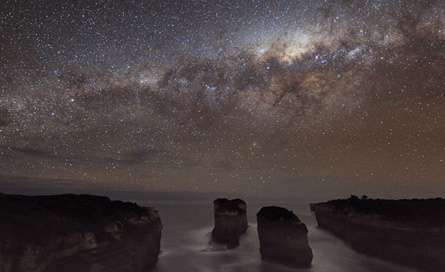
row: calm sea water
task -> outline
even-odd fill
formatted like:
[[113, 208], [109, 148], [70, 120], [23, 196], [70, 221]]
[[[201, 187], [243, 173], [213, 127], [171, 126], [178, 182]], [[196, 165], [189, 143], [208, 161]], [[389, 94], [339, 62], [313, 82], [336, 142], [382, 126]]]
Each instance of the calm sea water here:
[[[210, 233], [213, 227], [213, 208], [211, 202], [198, 201], [194, 202], [188, 201], [174, 202], [162, 201], [150, 202], [138, 201], [142, 205], [156, 207], [160, 212], [163, 223], [162, 251], [159, 262], [155, 271], [160, 272], [208, 272], [212, 271], [229, 272], [284, 272], [295, 271], [328, 272], [411, 272], [415, 271], [360, 254], [351, 249], [340, 240], [318, 228], [307, 204], [294, 203], [260, 202], [262, 203], [248, 202], [249, 229], [246, 234], [241, 238], [240, 247], [234, 250], [227, 250], [223, 247], [210, 244]], [[282, 206], [293, 210], [307, 226], [309, 230], [309, 239], [314, 255], [313, 266], [309, 269], [290, 269], [284, 266], [263, 262], [260, 258], [255, 216], [260, 207], [273, 204]]]

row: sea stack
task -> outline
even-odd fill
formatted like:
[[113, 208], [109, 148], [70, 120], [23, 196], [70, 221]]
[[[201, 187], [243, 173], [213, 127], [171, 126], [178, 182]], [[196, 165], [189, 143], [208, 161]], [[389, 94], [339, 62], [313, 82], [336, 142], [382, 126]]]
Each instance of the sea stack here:
[[445, 271], [445, 199], [380, 200], [363, 197], [352, 196], [348, 199], [334, 200], [322, 203], [312, 204], [311, 208], [315, 215], [319, 226], [347, 242], [350, 246], [359, 252], [424, 271]]
[[160, 243], [162, 224], [157, 211], [151, 208], [140, 207], [136, 204], [118, 201], [112, 201], [106, 197], [83, 195], [25, 196], [0, 194], [0, 272], [77, 272], [81, 271], [92, 272], [139, 272], [146, 271], [156, 264], [160, 250]]
[[230, 249], [238, 246], [240, 236], [245, 233], [248, 227], [247, 218], [247, 207], [246, 202], [240, 199], [235, 199], [231, 200], [223, 198], [214, 200], [214, 228], [212, 232], [212, 240], [217, 243], [224, 244]]
[[263, 260], [279, 263], [297, 268], [305, 268], [310, 267], [313, 257], [312, 251], [308, 244], [307, 229], [304, 223], [291, 211], [281, 207], [270, 206], [268, 207], [263, 207], [257, 214], [258, 231], [261, 255]]

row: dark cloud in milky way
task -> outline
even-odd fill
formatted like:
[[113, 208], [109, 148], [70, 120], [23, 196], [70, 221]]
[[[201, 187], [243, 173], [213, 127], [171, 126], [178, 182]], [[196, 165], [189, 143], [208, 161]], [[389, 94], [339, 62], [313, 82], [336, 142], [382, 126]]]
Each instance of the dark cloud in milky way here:
[[165, 190], [226, 191], [281, 195], [293, 194], [295, 190], [312, 195], [329, 193], [354, 192], [358, 188], [381, 194], [390, 193], [387, 188], [399, 188], [400, 194], [429, 193], [432, 186], [442, 190], [441, 180], [445, 177], [444, 113], [445, 93], [445, 6], [439, 1], [257, 1], [234, 3], [219, 1], [191, 1], [186, 5], [172, 1], [130, 1], [121, 5], [108, 0], [78, 4], [62, 1], [48, 10], [43, 10], [53, 1], [35, 1], [36, 9], [29, 10], [17, 3], [9, 0], [2, 10], [0, 111], [1, 173], [5, 175], [30, 176], [63, 180], [77, 180], [77, 185], [87, 187], [94, 183], [129, 189]]

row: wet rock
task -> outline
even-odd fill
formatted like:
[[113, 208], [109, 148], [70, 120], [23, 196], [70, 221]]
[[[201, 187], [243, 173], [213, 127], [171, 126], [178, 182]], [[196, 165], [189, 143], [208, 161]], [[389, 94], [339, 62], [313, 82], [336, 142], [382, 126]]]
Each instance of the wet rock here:
[[371, 199], [363, 197], [352, 196], [348, 199], [334, 200], [322, 203], [312, 204], [311, 208], [315, 215], [319, 226], [329, 231], [346, 242], [353, 248], [362, 253], [425, 271], [445, 271], [445, 199], [435, 199], [391, 200]]
[[241, 235], [245, 233], [248, 227], [247, 218], [247, 207], [246, 202], [240, 199], [235, 199], [231, 200], [225, 199], [216, 199], [214, 202], [214, 222], [215, 226], [212, 232], [212, 239], [214, 242], [227, 245], [228, 248], [236, 248], [239, 244], [239, 239]]
[[134, 272], [145, 271], [156, 264], [160, 250], [160, 242], [162, 225], [157, 211], [151, 208], [144, 208], [132, 203], [113, 201], [105, 197], [84, 195], [25, 196], [0, 194], [0, 272], [72, 272], [76, 271], [107, 272]]
[[310, 267], [313, 257], [312, 251], [308, 243], [307, 232], [307, 228], [293, 212], [281, 207], [271, 206], [267, 207], [263, 207], [257, 214], [258, 231], [261, 255], [263, 260], [270, 261], [298, 268]]

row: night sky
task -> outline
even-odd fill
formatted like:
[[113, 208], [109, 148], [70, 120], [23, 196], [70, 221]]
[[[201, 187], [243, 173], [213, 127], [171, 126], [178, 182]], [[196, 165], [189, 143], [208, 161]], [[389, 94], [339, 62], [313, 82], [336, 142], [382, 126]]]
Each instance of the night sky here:
[[3, 0], [0, 9], [0, 170], [1, 182], [18, 189], [27, 186], [52, 186], [152, 191], [222, 192], [263, 196], [309, 196], [369, 193], [375, 196], [417, 196], [445, 194], [445, 1], [436, 0], [335, 0], [313, 1], [244, 0], [132, 1]]

